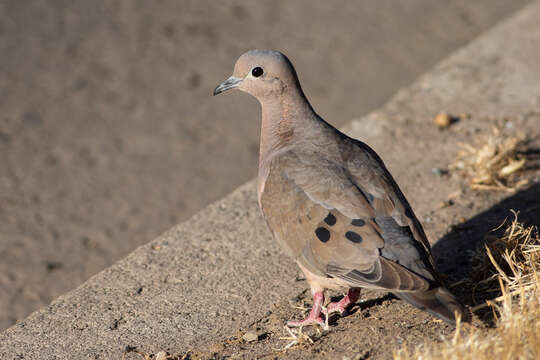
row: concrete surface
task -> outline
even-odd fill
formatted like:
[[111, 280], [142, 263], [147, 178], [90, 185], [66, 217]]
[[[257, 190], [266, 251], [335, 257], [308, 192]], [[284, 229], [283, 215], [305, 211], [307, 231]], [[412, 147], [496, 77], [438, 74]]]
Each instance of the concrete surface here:
[[305, 90], [321, 114], [340, 126], [376, 107], [447, 54], [523, 6], [528, 0], [370, 1], [208, 1], [77, 1], [1, 0], [0, 13], [0, 329], [4, 329], [64, 293], [211, 202], [215, 201], [255, 175], [258, 143], [258, 108], [252, 98], [237, 96], [211, 98], [213, 87], [230, 74], [235, 58], [248, 48], [277, 48], [287, 53], [297, 66]]
[[[130, 345], [151, 353], [163, 350], [181, 354], [228, 337], [240, 328], [245, 328], [277, 309], [305, 288], [305, 283], [296, 279], [297, 269], [281, 252], [270, 238], [257, 208], [253, 182], [249, 182], [232, 193], [151, 242], [137, 249], [121, 261], [94, 276], [78, 288], [64, 295], [4, 332], [0, 336], [0, 357], [4, 359], [67, 358], [89, 358], [102, 359], [119, 358], [124, 347]], [[409, 87], [401, 91], [381, 109], [348, 125], [347, 132], [371, 145], [384, 159], [424, 224], [431, 240], [449, 240], [447, 232], [460, 218], [486, 220], [481, 215], [494, 205], [523, 207], [525, 218], [538, 224], [538, 212], [525, 210], [540, 197], [539, 172], [533, 172], [531, 188], [514, 196], [515, 202], [504, 202], [505, 194], [469, 193], [461, 176], [435, 177], [430, 169], [448, 165], [455, 155], [457, 141], [470, 140], [479, 133], [486, 132], [497, 120], [509, 127], [516, 127], [537, 136], [540, 116], [540, 74], [537, 60], [540, 56], [540, 1], [536, 1], [457, 52]], [[472, 113], [471, 121], [461, 120], [448, 131], [439, 131], [431, 123], [432, 115], [441, 110]], [[436, 207], [457, 188], [466, 193], [451, 208]], [[238, 109], [222, 100], [220, 112], [225, 116], [234, 117]], [[322, 358], [321, 354], [293, 352], [278, 356], [294, 358]], [[397, 314], [396, 309], [411, 309], [400, 301], [387, 305]], [[228, 94], [227, 101], [241, 101], [241, 94]], [[307, 79], [311, 75], [299, 64], [300, 77]], [[354, 332], [369, 331], [361, 325], [365, 318], [354, 328]], [[243, 357], [250, 358], [250, 348], [246, 344]], [[340, 327], [340, 337], [352, 332]], [[436, 243], [435, 249], [438, 260], [445, 260], [440, 254]], [[391, 331], [394, 325], [390, 318], [386, 330]], [[497, 222], [505, 213], [488, 219]], [[372, 351], [389, 346], [379, 343]], [[249, 111], [256, 113], [256, 106], [251, 103]], [[450, 271], [451, 265], [438, 261]], [[326, 118], [333, 123], [332, 115]]]

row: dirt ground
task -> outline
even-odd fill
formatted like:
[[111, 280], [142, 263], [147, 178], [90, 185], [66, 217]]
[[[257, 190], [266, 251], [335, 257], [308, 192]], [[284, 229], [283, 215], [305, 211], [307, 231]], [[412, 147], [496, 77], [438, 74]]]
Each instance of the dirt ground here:
[[[305, 90], [319, 113], [339, 126], [372, 110], [443, 57], [526, 4], [526, 0], [511, 1], [497, 0], [432, 2], [428, 0], [361, 2], [263, 1], [166, 1], [162, 2], [52, 1], [0, 1], [0, 204], [0, 329], [4, 329], [120, 258], [255, 175], [258, 146], [258, 108], [248, 96], [211, 97], [212, 88], [229, 75], [236, 57], [249, 48], [276, 48], [288, 54], [296, 66]], [[339, 337], [339, 330], [353, 322], [359, 326], [358, 337], [368, 338], [397, 300], [381, 297], [379, 307], [359, 306], [364, 309], [338, 321], [336, 329], [322, 343], [337, 348], [342, 342], [355, 340]], [[414, 310], [396, 313], [395, 321], [406, 337], [421, 338], [425, 332], [435, 335], [449, 332], [447, 327], [434, 324], [427, 316]], [[265, 323], [273, 324], [267, 339], [253, 346], [261, 346], [260, 354], [270, 353], [282, 328], [272, 316], [286, 317], [295, 313], [284, 304], [252, 327]], [[314, 355], [323, 356], [331, 349], [323, 346], [309, 348]], [[219, 343], [224, 354], [244, 346], [239, 341], [229, 347]], [[382, 349], [358, 348], [359, 358]], [[357, 316], [368, 320], [360, 322], [354, 320]], [[393, 335], [387, 341], [400, 341]]]
[[[409, 155], [417, 164], [414, 171], [423, 187], [415, 189], [416, 196], [411, 200], [430, 238], [438, 240], [432, 248], [438, 268], [450, 289], [470, 308], [501, 294], [476, 292], [471, 283], [462, 283], [470, 280], [473, 253], [483, 244], [486, 234], [502, 234], [504, 226], [500, 227], [504, 220], [513, 218], [510, 208], [519, 211], [519, 220], [528, 225], [540, 226], [540, 207], [537, 202], [540, 197], [540, 139], [537, 126], [540, 121], [540, 110], [530, 109], [521, 114], [502, 117], [487, 115], [469, 114], [447, 129], [440, 132], [432, 123], [395, 114], [391, 123], [399, 125], [393, 133], [387, 133], [387, 138], [407, 148], [414, 148], [415, 139], [422, 138], [420, 147], [438, 145], [427, 158], [421, 151]], [[394, 351], [405, 345], [412, 348], [427, 341], [435, 341], [452, 334], [454, 328], [415, 308], [387, 293], [363, 290], [361, 301], [352, 307], [346, 316], [331, 318], [329, 332], [323, 332], [320, 328], [308, 327], [301, 332], [308, 336], [292, 335], [284, 328], [285, 320], [304, 317], [313, 302], [303, 276], [297, 275], [288, 298], [282, 298], [267, 309], [265, 314], [202, 346], [192, 348], [180, 354], [171, 351], [169, 359], [338, 359], [346, 360], [389, 359]], [[511, 192], [476, 191], [470, 188], [468, 178], [458, 171], [446, 171], [456, 158], [459, 147], [454, 143], [483, 144], [480, 134], [488, 134], [495, 125], [502, 130], [502, 138], [507, 139], [521, 133], [530, 137], [518, 153], [527, 159], [525, 170], [510, 178], [512, 184], [526, 179], [528, 184]], [[488, 308], [474, 313], [472, 325], [488, 330], [493, 323], [493, 314]], [[438, 191], [444, 201], [435, 204], [427, 200], [434, 191]], [[402, 154], [393, 150], [387, 160], [393, 164]], [[142, 359], [141, 355], [127, 351], [125, 359]], [[411, 124], [406, 139], [401, 136], [405, 124]], [[395, 171], [402, 176], [406, 169], [400, 168]], [[333, 293], [333, 300], [338, 300], [341, 294]], [[138, 344], [132, 343], [128, 349], [137, 349]], [[294, 336], [298, 337], [298, 344], [294, 343]], [[258, 307], [256, 300], [252, 307]]]

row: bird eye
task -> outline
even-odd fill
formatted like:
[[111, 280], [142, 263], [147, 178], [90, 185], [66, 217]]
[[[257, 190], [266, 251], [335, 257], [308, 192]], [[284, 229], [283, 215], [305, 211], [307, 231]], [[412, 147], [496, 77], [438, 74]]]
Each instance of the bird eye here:
[[252, 74], [254, 77], [258, 77], [262, 75], [263, 73], [263, 69], [260, 67], [256, 67], [252, 69]]

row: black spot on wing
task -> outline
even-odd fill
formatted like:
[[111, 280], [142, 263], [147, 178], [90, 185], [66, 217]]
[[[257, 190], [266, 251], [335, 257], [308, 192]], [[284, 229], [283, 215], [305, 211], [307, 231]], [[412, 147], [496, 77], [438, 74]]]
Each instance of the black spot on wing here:
[[315, 230], [315, 233], [317, 237], [321, 242], [326, 243], [330, 238], [330, 234], [329, 230], [323, 227], [320, 227]]
[[331, 226], [335, 225], [337, 220], [335, 216], [331, 213], [328, 213], [327, 217], [323, 220], [330, 226]]
[[362, 237], [357, 233], [352, 231], [348, 231], [347, 233], [346, 231], [345, 237], [352, 242], [357, 243], [363, 242], [361, 241], [363, 240]]
[[362, 219], [354, 219], [351, 221], [351, 225], [361, 227], [365, 225], [366, 224], [364, 220]]

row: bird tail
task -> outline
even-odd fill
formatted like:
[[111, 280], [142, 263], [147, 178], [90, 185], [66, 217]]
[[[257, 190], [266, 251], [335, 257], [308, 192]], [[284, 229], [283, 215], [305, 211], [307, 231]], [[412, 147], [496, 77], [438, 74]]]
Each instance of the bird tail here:
[[398, 297], [408, 302], [419, 309], [424, 310], [441, 319], [453, 325], [456, 325], [456, 316], [461, 316], [461, 321], [470, 322], [470, 312], [458, 301], [456, 297], [449, 292], [445, 287], [441, 286], [424, 292], [399, 292], [393, 293]]

